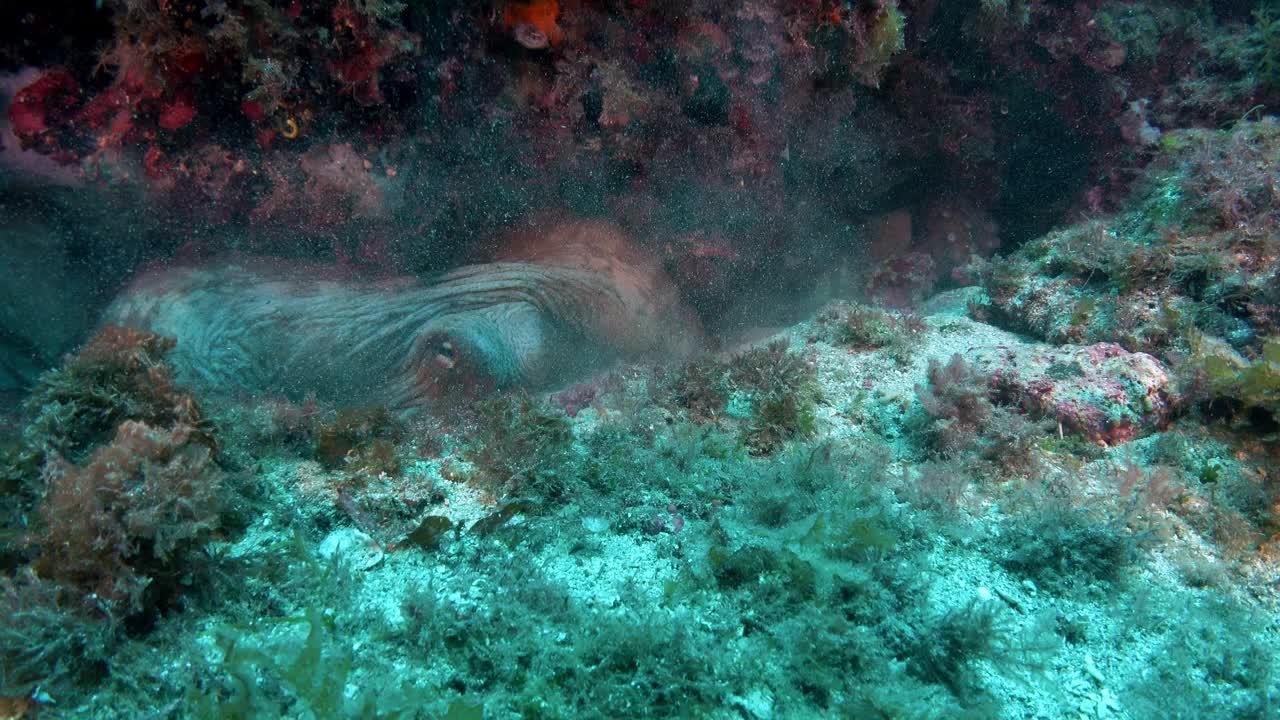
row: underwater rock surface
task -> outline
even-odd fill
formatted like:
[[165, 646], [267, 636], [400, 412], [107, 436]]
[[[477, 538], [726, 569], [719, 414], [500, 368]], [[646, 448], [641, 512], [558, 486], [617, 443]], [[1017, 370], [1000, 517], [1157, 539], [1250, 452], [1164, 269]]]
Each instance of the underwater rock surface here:
[[1092, 442], [1110, 445], [1122, 443], [1166, 426], [1170, 418], [1175, 401], [1170, 374], [1159, 360], [1145, 353], [1131, 353], [1112, 343], [1099, 343], [1091, 346], [1065, 346], [1054, 348], [1000, 348], [985, 353], [978, 365], [991, 367], [993, 392], [1004, 400], [1018, 405], [1027, 411], [1054, 419], [1068, 431], [1078, 433]]

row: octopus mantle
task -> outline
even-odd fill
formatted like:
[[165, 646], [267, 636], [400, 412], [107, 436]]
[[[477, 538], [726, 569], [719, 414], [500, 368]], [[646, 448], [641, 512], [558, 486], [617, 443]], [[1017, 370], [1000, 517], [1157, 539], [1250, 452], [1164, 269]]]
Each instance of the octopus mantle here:
[[177, 339], [172, 359], [181, 380], [210, 393], [303, 396], [309, 393], [341, 403], [384, 404], [397, 409], [413, 408], [441, 398], [474, 395], [507, 388], [549, 389], [580, 378], [617, 360], [639, 360], [688, 354], [700, 340], [699, 327], [657, 265], [635, 251], [618, 230], [604, 223], [577, 222], [517, 238], [496, 261], [461, 267], [429, 282], [408, 278], [368, 282], [326, 278], [313, 267], [263, 261], [208, 267], [171, 268], [145, 273], [109, 307], [104, 322], [157, 332]]

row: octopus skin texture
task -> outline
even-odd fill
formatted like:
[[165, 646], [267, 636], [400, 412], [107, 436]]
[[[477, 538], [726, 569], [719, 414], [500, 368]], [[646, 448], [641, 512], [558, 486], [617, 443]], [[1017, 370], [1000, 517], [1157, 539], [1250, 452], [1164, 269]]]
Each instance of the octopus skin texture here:
[[317, 267], [262, 260], [223, 263], [215, 266], [164, 268], [145, 272], [108, 307], [103, 323], [147, 330], [177, 339], [171, 359], [180, 380], [205, 392], [229, 395], [308, 395], [344, 404], [383, 404], [404, 412], [447, 398], [470, 397], [505, 389], [548, 390], [578, 380], [619, 361], [667, 360], [689, 354], [701, 343], [701, 329], [659, 266], [634, 248], [617, 228], [605, 222], [577, 221], [509, 236], [489, 261], [464, 266], [429, 281], [403, 277], [373, 282], [331, 277]]

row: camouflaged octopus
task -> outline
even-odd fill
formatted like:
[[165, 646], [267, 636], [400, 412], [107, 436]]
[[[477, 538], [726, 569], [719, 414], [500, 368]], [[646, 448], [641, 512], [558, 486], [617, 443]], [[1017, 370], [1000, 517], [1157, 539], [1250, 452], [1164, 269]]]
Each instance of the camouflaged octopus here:
[[109, 308], [103, 321], [175, 337], [178, 343], [171, 357], [181, 380], [209, 392], [239, 395], [272, 394], [299, 398], [309, 393], [340, 403], [381, 404], [407, 411], [443, 398], [475, 395], [506, 388], [553, 389], [620, 360], [667, 359], [689, 353], [701, 339], [698, 325], [657, 263], [636, 250], [616, 227], [602, 221], [556, 223], [537, 232], [511, 236], [489, 262], [464, 266], [429, 281], [407, 278], [367, 282], [322, 276], [316, 268], [260, 260], [209, 267], [170, 268], [143, 273]]

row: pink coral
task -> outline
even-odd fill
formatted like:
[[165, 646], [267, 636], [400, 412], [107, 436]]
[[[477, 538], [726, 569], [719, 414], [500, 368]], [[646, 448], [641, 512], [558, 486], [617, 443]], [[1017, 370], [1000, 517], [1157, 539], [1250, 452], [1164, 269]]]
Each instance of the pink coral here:
[[361, 157], [350, 143], [315, 146], [299, 159], [296, 166], [283, 161], [268, 167], [272, 182], [272, 191], [251, 214], [258, 221], [289, 221], [315, 230], [330, 229], [359, 218], [366, 219], [381, 217], [385, 209], [382, 189], [370, 173], [372, 163]]
[[402, 31], [379, 28], [368, 16], [358, 11], [354, 5], [346, 0], [339, 0], [332, 12], [332, 29], [337, 55], [330, 63], [330, 72], [345, 94], [349, 94], [359, 106], [381, 105], [385, 99], [380, 85], [384, 67], [402, 57], [416, 52], [418, 45], [417, 37]]
[[80, 88], [74, 78], [64, 69], [51, 69], [40, 75], [35, 81], [18, 91], [8, 109], [8, 114], [12, 132], [18, 139], [23, 149], [33, 149], [53, 156], [61, 162], [72, 162], [75, 156], [71, 149], [64, 146], [60, 136], [72, 120], [75, 108], [80, 104]]
[[46, 132], [59, 122], [65, 114], [78, 103], [79, 86], [65, 70], [54, 69], [44, 73], [36, 80], [18, 92], [8, 110], [13, 130], [19, 137], [28, 139]]

